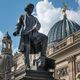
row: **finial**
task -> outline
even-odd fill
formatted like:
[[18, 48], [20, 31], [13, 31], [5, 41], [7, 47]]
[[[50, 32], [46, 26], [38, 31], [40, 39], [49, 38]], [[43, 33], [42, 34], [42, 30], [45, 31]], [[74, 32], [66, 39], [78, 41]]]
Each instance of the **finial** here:
[[7, 33], [5, 34], [8, 34], [8, 30]]
[[63, 3], [64, 5], [63, 11], [64, 15], [65, 16], [66, 16], [67, 4], [65, 3]]

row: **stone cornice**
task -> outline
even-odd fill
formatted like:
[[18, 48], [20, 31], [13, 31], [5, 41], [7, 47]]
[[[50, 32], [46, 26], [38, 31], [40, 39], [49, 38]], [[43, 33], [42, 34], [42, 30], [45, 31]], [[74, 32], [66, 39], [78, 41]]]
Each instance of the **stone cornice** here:
[[[61, 41], [57, 43], [54, 45], [53, 43], [48, 45], [48, 52], [47, 50], [48, 53], [49, 58], [50, 57], [58, 55], [62, 52], [65, 51], [70, 48], [76, 45], [78, 45], [80, 44], [80, 31], [77, 32], [73, 34], [68, 37], [67, 37]], [[52, 54], [49, 53], [49, 49], [52, 48], [53, 48], [53, 52], [51, 52]], [[79, 47], [80, 47], [80, 46], [77, 46]], [[49, 56], [49, 54], [50, 54], [50, 55]]]

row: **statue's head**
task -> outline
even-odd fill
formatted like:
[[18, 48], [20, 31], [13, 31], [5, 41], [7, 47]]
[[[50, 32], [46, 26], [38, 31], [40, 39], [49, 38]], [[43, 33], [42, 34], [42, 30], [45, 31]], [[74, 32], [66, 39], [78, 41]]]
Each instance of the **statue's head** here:
[[34, 5], [30, 3], [31, 4], [29, 4], [25, 7], [25, 11], [30, 15], [33, 11], [34, 7]]

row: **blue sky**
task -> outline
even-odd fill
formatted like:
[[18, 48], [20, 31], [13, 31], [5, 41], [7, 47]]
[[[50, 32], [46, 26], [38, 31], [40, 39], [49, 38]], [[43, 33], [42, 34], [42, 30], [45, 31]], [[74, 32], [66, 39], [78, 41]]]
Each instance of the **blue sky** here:
[[[26, 4], [31, 3], [32, 3], [36, 6], [37, 3], [41, 1], [42, 0], [0, 0], [0, 31], [4, 34], [8, 31], [11, 37], [12, 37], [14, 49], [15, 48], [18, 46], [19, 38], [18, 37], [14, 37], [13, 34], [14, 30], [15, 32], [15, 26], [18, 18], [23, 12], [24, 14], [24, 8]], [[75, 11], [77, 11], [79, 6], [78, 7], [78, 3], [77, 0], [76, 1], [74, 0], [65, 0], [65, 1], [67, 4], [69, 9], [71, 9]], [[62, 8], [63, 6], [62, 1], [64, 0], [48, 0], [48, 2], [52, 2], [52, 6], [53, 4], [55, 8]]]

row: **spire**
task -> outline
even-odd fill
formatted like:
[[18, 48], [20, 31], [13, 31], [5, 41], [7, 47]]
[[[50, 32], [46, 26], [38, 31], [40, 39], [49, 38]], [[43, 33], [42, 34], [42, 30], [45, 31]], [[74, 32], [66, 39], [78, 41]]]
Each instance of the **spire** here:
[[9, 36], [8, 30], [4, 37], [5, 38], [11, 39], [10, 34]]
[[2, 52], [1, 50], [2, 54], [4, 54], [8, 53], [9, 54], [10, 53], [11, 55], [12, 51], [12, 41], [10, 35], [8, 33], [8, 31], [3, 38], [2, 43]]

